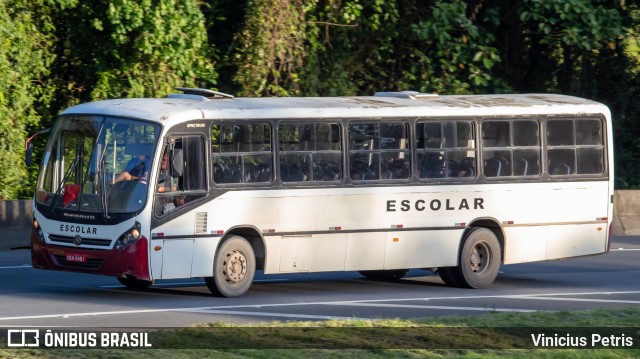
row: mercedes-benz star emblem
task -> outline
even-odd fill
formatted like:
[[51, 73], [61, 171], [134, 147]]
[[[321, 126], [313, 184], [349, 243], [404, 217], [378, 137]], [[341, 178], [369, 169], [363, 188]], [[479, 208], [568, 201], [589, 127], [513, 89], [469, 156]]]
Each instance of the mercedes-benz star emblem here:
[[82, 242], [82, 240], [81, 236], [77, 235], [75, 236], [73, 241], [76, 246], [80, 246]]

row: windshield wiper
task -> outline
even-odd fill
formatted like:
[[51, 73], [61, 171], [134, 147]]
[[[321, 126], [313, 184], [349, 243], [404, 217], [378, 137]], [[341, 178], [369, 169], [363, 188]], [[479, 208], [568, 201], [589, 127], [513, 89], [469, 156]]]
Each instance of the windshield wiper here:
[[[107, 143], [103, 151], [99, 154], [100, 158], [98, 162], [97, 174], [96, 175], [99, 184], [98, 186], [102, 212], [105, 221], [110, 218], [108, 214], [108, 198], [107, 184], [104, 167], [104, 157], [110, 144]], [[106, 120], [107, 119], [103, 119], [100, 129], [96, 138], [96, 143], [100, 141], [100, 137], [105, 126]]]
[[55, 212], [56, 204], [58, 198], [64, 187], [64, 184], [69, 176], [75, 169], [77, 165], [79, 162], [79, 157], [76, 157], [71, 164], [67, 170], [67, 171], [58, 185], [58, 188], [55, 194], [51, 204], [52, 212]]
[[[105, 166], [104, 160], [100, 159], [98, 167], [98, 173], [97, 173], [99, 184], [99, 193], [101, 202], [102, 212], [103, 216], [105, 220], [110, 218], [108, 212], [108, 199], [107, 182], [104, 169], [104, 164]], [[106, 153], [106, 148], [105, 151]]]

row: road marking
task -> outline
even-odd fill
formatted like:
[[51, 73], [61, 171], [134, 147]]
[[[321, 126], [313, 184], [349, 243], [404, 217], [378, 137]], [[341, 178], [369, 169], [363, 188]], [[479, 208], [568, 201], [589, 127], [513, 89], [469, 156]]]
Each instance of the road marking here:
[[[200, 287], [206, 284], [202, 281], [192, 282], [182, 282], [160, 283], [155, 283], [149, 288], [160, 287], [183, 286], [185, 285], [198, 286]], [[261, 279], [252, 281], [255, 283], [264, 282], [278, 282], [289, 281], [289, 279]], [[111, 289], [114, 288], [126, 288], [126, 286], [121, 284], [117, 285], [108, 285], [98, 286], [101, 288]]]
[[[608, 291], [604, 292], [584, 292], [523, 294], [521, 295], [503, 295], [469, 296], [428, 297], [414, 298], [392, 298], [373, 300], [369, 300], [305, 302], [263, 304], [220, 306], [154, 309], [122, 311], [55, 314], [4, 317], [0, 317], [0, 321], [32, 319], [65, 318], [89, 316], [136, 314], [206, 310], [211, 311], [215, 310], [219, 311], [224, 310], [242, 308], [257, 308], [276, 307], [299, 306], [322, 305], [344, 305], [351, 303], [358, 305], [375, 305], [372, 303], [389, 302], [418, 301], [431, 301], [461, 299], [482, 299], [495, 298], [521, 299], [535, 298], [543, 301], [546, 297], [586, 295], [605, 295], [628, 294], [640, 294], [640, 291]], [[441, 309], [445, 306], [434, 306]], [[546, 298], [554, 301], [556, 298]], [[559, 300], [563, 300], [563, 298], [557, 298]]]
[[566, 301], [585, 302], [608, 303], [613, 303], [636, 304], [640, 304], [640, 301], [630, 300], [618, 300], [600, 299], [578, 298], [568, 298], [546, 297], [541, 296], [539, 297], [535, 297], [521, 296], [516, 299], [534, 300], [557, 301]]
[[610, 251], [640, 251], [640, 248], [618, 248], [616, 249], [610, 249]]
[[14, 266], [4, 266], [0, 267], [0, 269], [18, 269], [27, 268], [31, 268], [33, 267], [29, 264], [22, 264], [24, 265]]
[[218, 310], [198, 309], [193, 310], [180, 310], [179, 312], [199, 313], [210, 314], [226, 314], [231, 315], [254, 316], [277, 317], [289, 318], [296, 319], [306, 319], [329, 320], [377, 320], [370, 318], [354, 317], [332, 316], [315, 315], [295, 314], [286, 313], [264, 312], [250, 312], [240, 311]]
[[216, 307], [197, 307], [193, 308], [170, 308], [160, 309], [138, 310], [122, 311], [100, 312], [69, 313], [57, 314], [21, 316], [7, 317], [0, 317], [0, 321], [38, 319], [43, 319], [68, 318], [90, 316], [119, 315], [176, 312], [203, 313], [220, 314], [242, 315], [253, 316], [263, 316], [282, 317], [308, 319], [321, 319], [328, 320], [332, 319], [353, 320], [374, 320], [369, 318], [346, 317], [336, 316], [324, 316], [297, 314], [276, 313], [258, 312], [231, 311], [227, 310], [217, 310]]
[[437, 306], [415, 305], [384, 304], [380, 303], [360, 303], [340, 302], [328, 304], [326, 305], [347, 306], [378, 307], [401, 308], [426, 309], [451, 310], [470, 311], [497, 312], [522, 312], [524, 313], [537, 312], [537, 310], [523, 309], [496, 308], [478, 307], [470, 307], [448, 306]]
[[436, 297], [404, 298], [392, 298], [382, 299], [362, 300], [342, 301], [320, 302], [303, 302], [285, 303], [263, 304], [241, 305], [206, 307], [202, 308], [223, 309], [248, 308], [260, 308], [267, 307], [290, 306], [319, 305], [331, 305], [334, 303], [367, 303], [390, 302], [422, 301], [441, 300], [464, 299], [483, 299], [500, 298], [515, 299], [523, 297], [565, 296], [572, 295], [605, 295], [628, 294], [640, 294], [640, 291], [619, 291], [615, 292], [591, 292], [549, 293], [526, 294], [518, 295], [497, 295], [475, 296], [458, 296]]
[[152, 309], [148, 310], [140, 310], [122, 311], [100, 312], [69, 313], [61, 314], [36, 315], [24, 316], [4, 317], [0, 317], [0, 321], [16, 320], [31, 319], [41, 319], [62, 318], [66, 318], [88, 316], [114, 315], [129, 314], [159, 313], [164, 312], [171, 312], [176, 310], [174, 309]]

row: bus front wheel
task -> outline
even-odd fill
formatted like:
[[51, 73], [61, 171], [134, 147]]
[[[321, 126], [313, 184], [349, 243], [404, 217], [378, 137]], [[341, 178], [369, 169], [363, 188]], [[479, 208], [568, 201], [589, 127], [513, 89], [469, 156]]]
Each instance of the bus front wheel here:
[[472, 288], [482, 288], [490, 286], [494, 281], [497, 276], [499, 270], [501, 257], [500, 252], [500, 244], [494, 233], [490, 230], [485, 228], [472, 228], [464, 234], [463, 245], [460, 253], [458, 266], [454, 267], [441, 268], [439, 271], [441, 277], [446, 284], [453, 286]]
[[255, 274], [256, 263], [253, 249], [247, 240], [239, 236], [232, 236], [224, 241], [220, 246], [216, 254], [214, 262], [214, 276], [205, 278], [205, 282], [209, 290], [215, 295], [225, 297], [237, 297], [242, 295], [247, 292], [251, 285]]

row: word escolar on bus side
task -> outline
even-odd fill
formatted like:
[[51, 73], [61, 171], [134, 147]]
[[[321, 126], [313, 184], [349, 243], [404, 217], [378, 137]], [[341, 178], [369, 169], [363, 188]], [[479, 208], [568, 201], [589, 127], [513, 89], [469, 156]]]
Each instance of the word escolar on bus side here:
[[394, 212], [398, 210], [405, 212], [412, 210], [421, 211], [425, 211], [428, 207], [431, 211], [448, 210], [446, 211], [477, 209], [484, 209], [484, 198], [474, 198], [470, 200], [463, 198], [458, 201], [447, 199], [443, 200], [435, 199], [428, 201], [423, 199], [419, 199], [414, 202], [410, 200], [387, 200], [386, 203], [387, 212]]
[[[480, 288], [493, 284], [501, 265], [590, 255], [608, 252], [612, 221], [613, 167], [611, 116], [608, 107], [587, 99], [553, 94], [439, 95], [410, 92], [381, 92], [371, 96], [308, 98], [239, 98], [212, 90], [183, 88], [165, 98], [114, 99], [76, 105], [61, 112], [50, 130], [33, 199], [34, 214], [31, 247], [33, 268], [110, 275], [129, 288], [144, 289], [163, 279], [201, 278], [214, 295], [234, 298], [248, 292], [257, 270], [268, 274], [354, 270], [371, 279], [401, 279], [411, 269], [431, 268], [450, 286]], [[26, 145], [28, 160], [32, 151], [31, 136]]]

